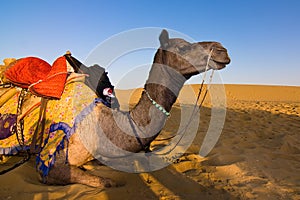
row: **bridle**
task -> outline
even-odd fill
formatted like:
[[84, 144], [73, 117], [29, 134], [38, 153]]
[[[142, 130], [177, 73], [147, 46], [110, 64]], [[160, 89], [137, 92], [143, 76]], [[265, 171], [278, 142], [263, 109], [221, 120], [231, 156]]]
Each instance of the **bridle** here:
[[[157, 155], [164, 155], [168, 154], [175, 149], [185, 135], [189, 126], [190, 125], [193, 118], [196, 113], [197, 109], [197, 107], [199, 112], [202, 107], [203, 103], [205, 100], [208, 92], [210, 88], [214, 73], [215, 69], [212, 69], [212, 71], [209, 77], [208, 83], [205, 91], [203, 96], [201, 100], [200, 99], [201, 93], [202, 95], [203, 88], [208, 70], [209, 70], [209, 62], [211, 58], [214, 49], [212, 48], [208, 56], [206, 64], [204, 73], [199, 90], [197, 96], [196, 102], [194, 104], [193, 110], [189, 120], [186, 126], [182, 129], [181, 133], [175, 135], [167, 138], [160, 139], [156, 139], [156, 141], [162, 141], [169, 140], [173, 138], [177, 135], [182, 135], [179, 139], [175, 144], [169, 151], [162, 153], [154, 152], [156, 153], [149, 151], [149, 147], [146, 149], [144, 149], [144, 145], [141, 145], [146, 152], [150, 152], [154, 154]], [[152, 103], [155, 107], [168, 117], [170, 116], [170, 113], [166, 111], [163, 107], [150, 97], [149, 93], [145, 90], [145, 92], [148, 98]], [[140, 144], [141, 144], [141, 142], [140, 138], [137, 138]]]
[[[204, 75], [201, 82], [200, 88], [198, 93], [196, 102], [195, 103], [195, 107], [197, 107], [201, 108], [203, 103], [205, 99], [211, 84], [214, 73], [214, 69], [213, 68], [209, 79], [208, 86], [200, 103], [199, 106], [197, 106], [200, 99], [201, 94], [202, 92], [203, 86], [205, 82], [207, 72], [209, 69], [209, 61], [210, 61], [213, 50], [213, 48], [212, 48], [208, 56], [205, 68]], [[170, 113], [166, 111], [164, 107], [156, 102], [156, 101], [152, 99], [150, 95], [146, 89], [144, 89], [145, 92], [148, 98], [155, 107], [168, 117], [170, 116]], [[193, 112], [194, 114], [194, 111]]]
[[[197, 105], [201, 95], [204, 83], [206, 78], [207, 72], [209, 69], [209, 62], [214, 49], [212, 48], [208, 56], [206, 65], [203, 78], [202, 79], [201, 85], [198, 93], [197, 99], [195, 103], [195, 106], [193, 107], [197, 107]], [[214, 73], [215, 69], [212, 69], [212, 71], [210, 75], [208, 84], [203, 97], [198, 107], [199, 107], [199, 109], [201, 108], [203, 103], [210, 88]]]

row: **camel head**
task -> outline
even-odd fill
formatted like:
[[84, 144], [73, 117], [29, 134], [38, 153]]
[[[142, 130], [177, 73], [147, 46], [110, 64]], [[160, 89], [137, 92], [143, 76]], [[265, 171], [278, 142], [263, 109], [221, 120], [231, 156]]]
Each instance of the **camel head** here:
[[223, 68], [230, 63], [230, 59], [225, 48], [221, 44], [217, 42], [202, 42], [190, 43], [182, 39], [176, 38], [169, 38], [169, 34], [165, 29], [161, 33], [159, 38], [161, 46], [157, 53], [156, 53], [154, 62], [166, 65], [173, 68], [177, 71], [181, 73], [187, 79], [194, 75], [204, 72], [206, 67], [209, 55], [211, 56], [208, 65], [208, 69], [212, 69], [219, 70]]

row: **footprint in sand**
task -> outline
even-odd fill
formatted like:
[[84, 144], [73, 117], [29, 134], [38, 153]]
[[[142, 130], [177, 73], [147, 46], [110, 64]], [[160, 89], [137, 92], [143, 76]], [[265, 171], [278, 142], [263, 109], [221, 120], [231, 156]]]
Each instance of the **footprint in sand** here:
[[202, 165], [217, 166], [231, 165], [232, 164], [241, 162], [245, 160], [246, 159], [242, 156], [235, 154], [231, 154], [223, 155], [225, 154], [220, 154], [220, 155], [212, 157], [213, 158], [208, 158], [208, 160], [202, 162]]
[[291, 154], [300, 154], [300, 146], [299, 141], [295, 141], [294, 138], [295, 137], [289, 136], [285, 136], [283, 139], [284, 142], [281, 147], [280, 150], [282, 153], [290, 155]]

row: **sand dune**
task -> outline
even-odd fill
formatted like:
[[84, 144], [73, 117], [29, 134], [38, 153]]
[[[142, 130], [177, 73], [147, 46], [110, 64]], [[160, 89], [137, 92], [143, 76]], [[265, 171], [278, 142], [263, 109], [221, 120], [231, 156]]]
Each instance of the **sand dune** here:
[[[171, 165], [155, 172], [138, 174], [133, 174], [117, 171], [92, 161], [85, 166], [91, 174], [92, 173], [110, 177], [125, 185], [121, 187], [101, 190], [78, 184], [63, 186], [48, 186], [40, 183], [35, 172], [35, 166], [34, 159], [18, 168], [0, 177], [0, 199], [132, 199], [295, 199], [300, 199], [300, 87], [241, 85], [225, 85], [226, 103], [226, 117], [221, 136], [212, 151], [205, 157], [201, 157], [198, 152], [211, 122], [212, 100], [209, 95], [201, 110], [199, 127], [196, 137], [186, 153]], [[197, 92], [200, 85], [186, 86], [185, 87], [173, 109], [161, 136], [152, 144], [152, 148], [168, 145], [168, 141], [159, 139], [174, 135], [177, 131], [180, 123], [183, 106], [193, 106], [193, 94], [189, 89]], [[121, 103], [123, 109], [127, 109], [137, 103], [142, 89], [135, 90], [117, 91], [117, 95]], [[2, 162], [0, 169], [3, 169], [21, 158], [15, 157]]]

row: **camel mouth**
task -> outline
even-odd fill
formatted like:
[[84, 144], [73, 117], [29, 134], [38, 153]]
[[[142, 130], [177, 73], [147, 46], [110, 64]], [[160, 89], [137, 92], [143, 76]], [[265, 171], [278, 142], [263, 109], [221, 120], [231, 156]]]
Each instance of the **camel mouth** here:
[[228, 64], [232, 61], [230, 59], [227, 55], [225, 58], [221, 59], [212, 59], [213, 61], [219, 64], [227, 65]]
[[226, 67], [226, 65], [230, 63], [230, 61], [222, 62], [220, 62], [213, 60], [214, 65], [213, 63], [212, 68], [213, 69], [218, 70], [222, 69]]
[[215, 47], [212, 52], [211, 59], [213, 62], [210, 63], [212, 68], [216, 70], [219, 70], [224, 68], [231, 62], [230, 57], [229, 57], [226, 49], [225, 48], [221, 48]]

